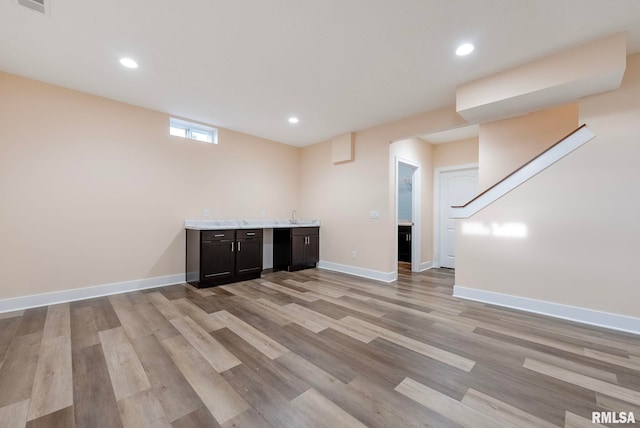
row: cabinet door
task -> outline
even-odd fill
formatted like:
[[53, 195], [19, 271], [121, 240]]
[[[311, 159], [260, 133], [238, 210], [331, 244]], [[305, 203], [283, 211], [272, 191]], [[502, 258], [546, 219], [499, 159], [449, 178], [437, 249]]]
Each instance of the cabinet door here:
[[305, 248], [306, 252], [305, 257], [305, 264], [316, 264], [319, 260], [319, 235], [309, 235], [307, 238], [307, 244]]
[[236, 258], [236, 272], [240, 274], [249, 272], [262, 271], [262, 239], [256, 239], [240, 239], [237, 241]]
[[223, 241], [213, 241], [202, 244], [201, 253], [201, 269], [202, 281], [234, 275], [235, 269], [235, 245], [234, 241], [221, 240]]
[[404, 262], [410, 261], [411, 257], [410, 251], [411, 249], [411, 244], [409, 240], [410, 235], [406, 232], [401, 231], [398, 235], [398, 260], [401, 261], [406, 261]]
[[306, 264], [306, 236], [302, 235], [291, 235], [291, 265], [297, 265]]

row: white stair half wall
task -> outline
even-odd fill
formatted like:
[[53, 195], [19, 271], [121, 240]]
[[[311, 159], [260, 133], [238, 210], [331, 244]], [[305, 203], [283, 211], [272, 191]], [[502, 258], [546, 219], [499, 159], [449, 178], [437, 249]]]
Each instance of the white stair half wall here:
[[453, 217], [462, 219], [470, 217], [495, 201], [567, 155], [595, 137], [585, 124], [561, 140], [520, 168], [464, 205], [453, 207], [451, 212]]

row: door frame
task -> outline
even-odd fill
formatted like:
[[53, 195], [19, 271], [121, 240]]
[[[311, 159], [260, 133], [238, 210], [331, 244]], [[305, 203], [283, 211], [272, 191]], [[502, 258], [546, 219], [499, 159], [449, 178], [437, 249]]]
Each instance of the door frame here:
[[394, 210], [394, 238], [395, 246], [394, 254], [396, 275], [398, 260], [397, 254], [398, 250], [398, 201], [399, 167], [400, 163], [410, 166], [414, 169], [412, 177], [412, 221], [413, 223], [411, 236], [412, 248], [412, 257], [411, 268], [412, 272], [420, 272], [421, 246], [421, 169], [420, 163], [395, 155], [395, 178], [394, 193], [395, 197]]
[[433, 244], [433, 265], [438, 268], [441, 267], [440, 262], [440, 245], [441, 237], [440, 233], [441, 229], [440, 224], [440, 180], [441, 174], [456, 171], [462, 171], [472, 169], [479, 169], [479, 163], [470, 163], [466, 164], [462, 164], [443, 167], [434, 168], [434, 199], [433, 204], [434, 210], [433, 237], [434, 235]]

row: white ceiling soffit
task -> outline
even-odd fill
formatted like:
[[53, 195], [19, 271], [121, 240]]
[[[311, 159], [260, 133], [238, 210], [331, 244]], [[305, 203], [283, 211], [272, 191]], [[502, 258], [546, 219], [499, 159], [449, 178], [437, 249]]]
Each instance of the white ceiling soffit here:
[[[356, 131], [454, 104], [456, 86], [620, 32], [628, 31], [628, 53], [640, 52], [640, 0], [529, 0], [525, 1], [479, 0], [325, 0], [321, 1], [261, 0], [102, 1], [68, 0], [55, 2], [51, 15], [42, 15], [19, 5], [16, 0], [0, 0], [0, 70], [5, 72], [164, 112], [173, 116], [299, 146], [330, 140], [333, 136]], [[455, 47], [464, 42], [474, 43], [476, 50], [466, 57], [455, 56]], [[130, 57], [140, 64], [137, 70], [124, 69], [117, 61], [122, 57]], [[292, 125], [286, 120], [291, 116], [299, 117], [299, 123]]]
[[546, 108], [576, 101], [583, 97], [620, 88], [626, 65], [626, 35], [621, 33], [563, 52], [504, 71], [488, 77], [459, 86], [457, 90], [456, 112], [468, 121], [475, 123], [483, 123], [521, 115]]
[[436, 133], [421, 135], [420, 138], [425, 141], [432, 144], [440, 144], [473, 138], [477, 138], [479, 135], [479, 125], [475, 124], [476, 125], [470, 125]]
[[50, 14], [50, 0], [16, 0], [19, 5], [33, 10], [45, 14]]

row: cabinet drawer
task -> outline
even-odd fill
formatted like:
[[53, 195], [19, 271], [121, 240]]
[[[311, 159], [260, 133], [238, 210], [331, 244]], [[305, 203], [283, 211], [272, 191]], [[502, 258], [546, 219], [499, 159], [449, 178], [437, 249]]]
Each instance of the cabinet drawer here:
[[241, 229], [236, 231], [236, 238], [239, 239], [262, 238], [263, 236], [263, 229]]
[[212, 241], [235, 240], [235, 230], [215, 230], [211, 231], [201, 231], [201, 241]]
[[319, 233], [319, 228], [317, 227], [301, 227], [297, 228], [292, 228], [292, 235], [294, 236], [298, 236], [302, 235], [306, 236], [313, 235], [318, 235]]

